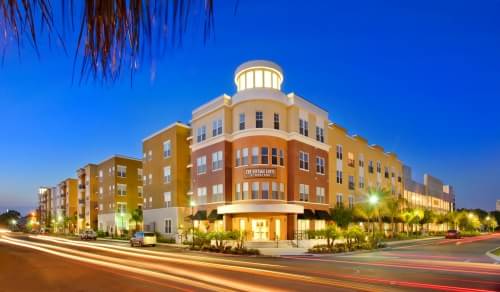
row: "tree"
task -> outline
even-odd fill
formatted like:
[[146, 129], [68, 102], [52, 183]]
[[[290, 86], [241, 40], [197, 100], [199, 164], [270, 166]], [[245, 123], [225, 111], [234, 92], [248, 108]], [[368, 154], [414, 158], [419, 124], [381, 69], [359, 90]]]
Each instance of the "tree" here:
[[353, 225], [348, 227], [348, 229], [344, 232], [344, 236], [346, 241], [346, 243], [349, 249], [352, 249], [353, 244], [359, 244], [365, 240], [365, 234], [361, 227], [357, 225]]
[[483, 223], [485, 227], [488, 231], [493, 231], [498, 225], [498, 224], [495, 218], [491, 216], [487, 216], [483, 221]]
[[317, 231], [317, 233], [318, 235], [327, 239], [327, 245], [329, 249], [333, 249], [334, 242], [340, 235], [340, 233], [335, 225], [331, 224], [328, 224], [325, 228], [325, 229]]
[[[39, 56], [38, 43], [42, 35], [46, 34], [49, 41], [56, 40], [66, 53], [65, 35], [69, 35], [68, 40], [77, 40], [71, 47], [75, 47], [74, 64], [81, 55], [80, 81], [89, 77], [112, 81], [116, 80], [124, 70], [130, 71], [131, 76], [137, 71], [145, 57], [151, 58], [151, 62], [157, 57], [163, 55], [167, 47], [173, 47], [182, 44], [183, 36], [191, 26], [187, 24], [201, 25], [204, 42], [209, 38], [213, 29], [214, 7], [214, 0], [197, 1], [185, 0], [170, 1], [158, 0], [145, 1], [139, 0], [111, 0], [59, 1], [61, 6], [54, 8], [50, 0], [33, 0], [29, 1], [13, 0], [0, 0], [0, 51], [5, 52], [10, 43], [20, 51], [23, 46], [23, 40], [28, 40]], [[61, 21], [54, 21], [55, 12], [62, 17]], [[80, 24], [79, 28], [75, 27], [74, 23]]]
[[396, 229], [395, 220], [396, 218], [400, 217], [400, 216], [402, 209], [407, 203], [406, 199], [403, 198], [399, 196], [398, 197], [392, 196], [386, 200], [385, 205], [386, 215], [389, 217], [391, 226], [391, 237], [393, 237]]
[[12, 220], [18, 221], [21, 217], [21, 215], [18, 211], [12, 210], [8, 210], [8, 211], [1, 214], [0, 215], [0, 226], [3, 227], [7, 227], [11, 225], [12, 224]]
[[331, 209], [331, 219], [338, 225], [336, 226], [338, 226], [343, 229], [347, 228], [349, 225], [353, 220], [353, 209], [349, 208], [345, 208], [342, 206]]
[[141, 208], [136, 208], [131, 214], [131, 216], [129, 220], [129, 222], [134, 222], [135, 224], [135, 229], [136, 231], [140, 229], [140, 223], [144, 222], [143, 221], [143, 212]]
[[[424, 217], [420, 218], [419, 223], [421, 225], [420, 229], [422, 230], [424, 225], [427, 224], [435, 222], [436, 216], [436, 215], [433, 211], [429, 209], [425, 209], [423, 212], [423, 216]], [[427, 230], [429, 230], [429, 226], [427, 226]]]

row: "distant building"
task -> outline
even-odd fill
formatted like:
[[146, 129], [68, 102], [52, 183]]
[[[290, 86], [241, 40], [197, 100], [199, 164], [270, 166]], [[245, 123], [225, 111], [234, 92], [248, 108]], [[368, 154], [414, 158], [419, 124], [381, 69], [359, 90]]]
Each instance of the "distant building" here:
[[497, 200], [496, 203], [496, 211], [500, 211], [500, 200]]

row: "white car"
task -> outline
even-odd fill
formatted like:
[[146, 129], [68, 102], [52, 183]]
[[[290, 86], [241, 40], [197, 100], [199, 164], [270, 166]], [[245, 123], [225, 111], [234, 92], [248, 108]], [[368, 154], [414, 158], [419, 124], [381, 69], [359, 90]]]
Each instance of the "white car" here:
[[135, 246], [148, 246], [146, 245], [155, 246], [157, 242], [157, 241], [155, 233], [151, 232], [136, 232], [132, 238], [130, 240], [130, 244], [132, 247]]
[[95, 231], [91, 230], [86, 230], [80, 234], [80, 239], [83, 240], [97, 240], [97, 235]]

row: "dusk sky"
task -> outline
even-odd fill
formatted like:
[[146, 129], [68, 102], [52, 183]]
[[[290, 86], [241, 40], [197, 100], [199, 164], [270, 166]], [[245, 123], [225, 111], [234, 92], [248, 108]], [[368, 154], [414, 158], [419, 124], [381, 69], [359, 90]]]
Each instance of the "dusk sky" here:
[[118, 83], [104, 85], [90, 81], [80, 85], [71, 83], [73, 54], [65, 55], [60, 48], [42, 43], [40, 60], [27, 45], [19, 58], [15, 47], [8, 51], [0, 72], [0, 210], [15, 208], [25, 211], [36, 206], [38, 185], [52, 186], [68, 177], [74, 177], [76, 169], [90, 162], [97, 163], [114, 154], [141, 157], [141, 139], [177, 120], [188, 122], [194, 108], [224, 93], [231, 95], [235, 92], [233, 73], [239, 64], [252, 59], [269, 59], [281, 65], [284, 71], [284, 92], [295, 92], [328, 111], [331, 121], [346, 127], [351, 134], [360, 134], [373, 143], [382, 145], [386, 151], [396, 152], [402, 161], [414, 169], [414, 178], [421, 182], [426, 171], [455, 187], [457, 206], [493, 210], [500, 196], [500, 1], [392, 1], [383, 3], [372, 1], [241, 1], [235, 14], [233, 1], [216, 1], [214, 38], [205, 44], [200, 36], [187, 34], [183, 47], [169, 50], [166, 56], [155, 62], [156, 74], [151, 74], [149, 61], [143, 64], [131, 87], [129, 78], [125, 75]]

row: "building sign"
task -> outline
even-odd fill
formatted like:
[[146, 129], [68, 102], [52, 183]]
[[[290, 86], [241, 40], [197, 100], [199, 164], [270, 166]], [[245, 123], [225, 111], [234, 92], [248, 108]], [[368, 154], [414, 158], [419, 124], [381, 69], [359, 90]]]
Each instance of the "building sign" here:
[[276, 168], [246, 168], [244, 171], [244, 178], [276, 178]]

